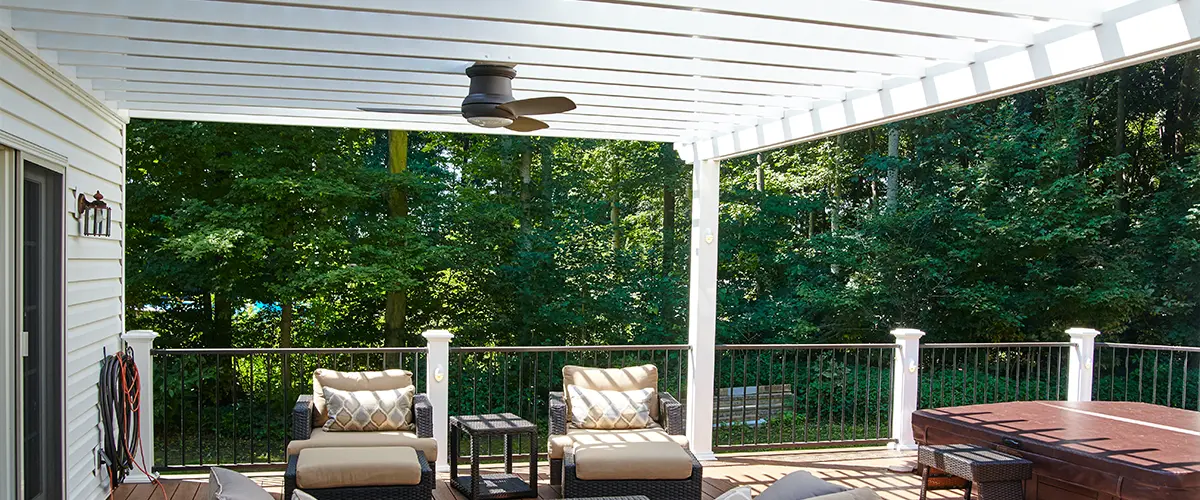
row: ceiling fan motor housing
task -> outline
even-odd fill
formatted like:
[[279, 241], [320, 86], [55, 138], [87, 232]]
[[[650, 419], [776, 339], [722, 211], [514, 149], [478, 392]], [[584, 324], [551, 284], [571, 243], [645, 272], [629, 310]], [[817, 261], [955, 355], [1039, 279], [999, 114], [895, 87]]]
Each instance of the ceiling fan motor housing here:
[[488, 117], [501, 118], [513, 121], [516, 117], [511, 112], [497, 107], [513, 100], [512, 91], [512, 80], [517, 72], [509, 66], [475, 64], [465, 71], [470, 78], [469, 94], [463, 101], [461, 106], [462, 114], [466, 119]]

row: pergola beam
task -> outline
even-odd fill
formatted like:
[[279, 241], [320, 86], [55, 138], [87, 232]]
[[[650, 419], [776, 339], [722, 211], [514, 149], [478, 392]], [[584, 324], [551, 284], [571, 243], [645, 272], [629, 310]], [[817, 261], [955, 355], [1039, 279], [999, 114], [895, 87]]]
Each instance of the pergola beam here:
[[[478, 128], [465, 123], [442, 123], [425, 121], [365, 120], [359, 115], [349, 118], [338, 118], [314, 116], [318, 114], [296, 109], [247, 108], [201, 105], [158, 105], [131, 111], [130, 118], [263, 124], [326, 127], [357, 128], [465, 133], [478, 133]], [[554, 137], [577, 137], [620, 140], [646, 140], [669, 141], [669, 136], [649, 134], [644, 132], [630, 133], [608, 132], [567, 128], [553, 128], [539, 131], [539, 136]], [[503, 135], [525, 135], [501, 129], [488, 132]]]
[[[58, 58], [60, 63], [74, 66], [85, 74], [97, 67], [116, 72], [120, 69], [264, 77], [300, 78], [311, 81], [321, 81], [319, 88], [336, 87], [351, 91], [358, 83], [433, 86], [441, 86], [453, 90], [451, 95], [462, 96], [468, 81], [462, 74], [455, 74], [296, 65], [268, 65], [240, 62], [182, 59], [59, 51]], [[678, 89], [633, 86], [608, 83], [572, 82], [526, 78], [523, 74], [513, 82], [513, 90], [519, 93], [526, 91], [576, 95], [630, 97], [660, 100], [668, 105], [671, 101], [694, 102], [791, 108], [801, 108], [810, 105], [813, 99], [841, 100], [846, 95], [843, 91], [814, 86], [801, 89], [806, 94], [794, 94], [794, 98], [785, 96], [696, 90], [682, 92]], [[386, 89], [371, 92], [390, 93]]]
[[[928, 35], [992, 41], [1018, 45], [1031, 43], [1035, 31], [1019, 19], [1005, 18], [999, 19], [981, 14], [940, 8], [934, 5], [916, 5], [868, 0], [809, 1], [741, 0], [734, 2], [724, 0], [605, 0], [597, 5], [607, 5], [608, 1], [669, 7], [712, 15], [737, 16], [756, 16], [748, 19], [767, 19], [810, 23], [793, 29], [805, 29], [816, 23], [830, 24], [860, 29], [899, 33], [917, 33]], [[292, 0], [270, 0], [275, 1], [296, 1]]]
[[[214, 45], [193, 45], [100, 36], [43, 32], [38, 34], [38, 46], [53, 51], [78, 53], [85, 56], [83, 65], [124, 66], [90, 61], [101, 56], [143, 56], [155, 58], [206, 61], [230, 61], [261, 65], [265, 71], [281, 66], [295, 66], [392, 71], [411, 73], [437, 73], [460, 76], [471, 62], [452, 60], [405, 57], [390, 55], [371, 55]], [[520, 65], [518, 69], [520, 79], [536, 79], [556, 81], [610, 82], [627, 86], [784, 96], [805, 96], [817, 87], [839, 99], [849, 87], [876, 88], [883, 82], [882, 76], [850, 73], [828, 72], [812, 75], [815, 83], [773, 82], [745, 79], [753, 75], [743, 75], [737, 78], [718, 78], [656, 73], [643, 73], [575, 67], [571, 68], [539, 65]]]
[[[243, 87], [286, 90], [322, 90], [342, 93], [344, 98], [360, 94], [363, 101], [375, 100], [379, 104], [379, 97], [367, 94], [384, 94], [392, 97], [382, 102], [397, 106], [440, 106], [454, 109], [460, 106], [467, 89], [444, 86], [374, 82], [344, 82], [296, 77], [272, 77], [249, 75], [212, 74], [143, 70], [125, 70], [117, 68], [81, 68], [77, 71], [81, 77], [96, 80], [109, 80], [104, 86], [93, 86], [98, 90], [128, 90], [129, 87], [116, 82], [168, 83], [198, 86], [194, 93], [206, 93], [212, 95], [224, 95], [227, 87]], [[660, 110], [681, 120], [696, 119], [688, 113], [705, 113], [722, 121], [745, 122], [744, 115], [752, 122], [761, 117], [781, 116], [785, 108], [725, 104], [690, 101], [667, 101], [656, 99], [614, 96], [596, 96], [583, 94], [573, 96], [573, 100], [585, 108], [574, 114], [609, 114], [635, 116], [645, 110]], [[523, 98], [546, 97], [554, 93], [526, 91], [516, 95]]]
[[199, 46], [220, 45], [355, 54], [441, 59], [467, 64], [475, 60], [503, 63], [614, 70], [630, 72], [758, 80], [786, 83], [835, 83], [844, 72], [863, 71], [879, 74], [919, 76], [922, 65], [913, 60], [872, 56], [895, 61], [858, 64], [859, 58], [840, 56], [834, 58], [829, 67], [816, 66], [812, 59], [795, 59], [809, 66], [805, 67], [751, 63], [730, 53], [731, 60], [719, 60], [517, 45], [407, 38], [389, 38], [370, 35], [259, 29], [247, 27], [144, 21], [110, 17], [19, 11], [13, 13], [13, 25], [15, 30], [68, 33], [192, 44]]
[[[899, 80], [886, 82], [880, 91], [851, 93], [844, 102], [818, 104], [813, 109], [697, 141], [678, 145], [677, 150], [687, 159], [694, 150], [704, 158], [723, 159], [851, 131], [960, 106], [1138, 63], [1194, 49], [1200, 44], [1189, 26], [1199, 25], [1189, 4], [1178, 4], [1172, 0], [1139, 0], [1105, 13], [1103, 22], [1093, 27], [1066, 26], [1041, 34], [1035, 43], [1025, 48], [998, 48], [980, 54], [969, 68], [946, 65], [931, 68], [919, 81]], [[1147, 44], [1142, 39], [1156, 37], [1156, 43]], [[1136, 30], [1137, 34], [1125, 35], [1122, 30]]]
[[[412, 0], [401, 3], [385, 0], [234, 0], [239, 2], [316, 7], [356, 8], [375, 11], [498, 21], [520, 22], [713, 38], [727, 40], [754, 41], [765, 34], [787, 39], [795, 31], [813, 29], [805, 40], [817, 39], [821, 45], [830, 44], [830, 37], [841, 38], [856, 32], [846, 30], [867, 30], [887, 34], [899, 34], [936, 37], [959, 37], [1015, 44], [1031, 43], [1034, 30], [1021, 20], [981, 17], [977, 14], [863, 0], [840, 0], [836, 2], [782, 2], [757, 0], [732, 4], [725, 2], [588, 2], [566, 3], [554, 0], [511, 0], [504, 2], [480, 2], [469, 0]], [[683, 8], [663, 9], [654, 5]], [[859, 39], [856, 44], [871, 41]]]
[[[41, 0], [6, 0], [6, 6], [24, 11], [117, 16], [140, 20], [251, 27], [270, 30], [297, 30], [328, 33], [338, 32], [330, 27], [355, 26], [355, 34], [547, 47], [739, 61], [767, 64], [784, 64], [796, 60], [823, 67], [836, 68], [861, 61], [889, 65], [873, 53], [966, 62], [979, 48], [974, 41], [822, 24], [792, 25], [759, 22], [737, 27], [737, 16], [676, 16], [671, 11], [643, 8], [633, 15], [649, 16], [643, 22], [657, 20], [673, 27], [667, 35], [644, 29], [620, 31], [619, 12], [584, 11], [572, 14], [575, 19], [595, 18], [605, 29], [547, 24], [513, 17], [515, 13], [535, 12], [546, 6], [539, 4], [525, 10], [505, 2], [490, 7], [508, 9], [508, 16], [495, 16], [488, 20], [472, 19], [480, 2], [457, 5], [447, 4], [436, 10], [453, 17], [436, 17], [423, 10], [420, 15], [398, 13], [396, 8], [376, 10], [357, 5], [354, 9], [317, 8], [315, 3], [303, 8], [280, 3], [270, 4], [177, 0], [169, 3], [134, 0], [58, 0], [49, 3]], [[744, 34], [755, 33], [756, 38], [780, 39], [780, 45], [741, 41], [735, 36], [693, 38], [705, 29], [693, 23], [710, 25], [733, 24], [722, 29], [741, 28]], [[559, 11], [575, 10], [575, 6], [559, 3]], [[859, 13], [861, 19], [873, 14]]]

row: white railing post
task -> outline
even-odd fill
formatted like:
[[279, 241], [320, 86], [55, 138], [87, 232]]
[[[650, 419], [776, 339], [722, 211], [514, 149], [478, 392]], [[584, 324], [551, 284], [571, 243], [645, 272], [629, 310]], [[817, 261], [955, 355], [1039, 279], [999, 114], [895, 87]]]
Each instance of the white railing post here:
[[893, 363], [892, 442], [888, 447], [899, 450], [913, 450], [917, 448], [912, 427], [912, 413], [917, 410], [918, 403], [920, 346], [919, 339], [926, 333], [913, 329], [896, 329], [891, 331], [896, 340], [897, 347]]
[[437, 442], [438, 450], [435, 467], [436, 471], [449, 471], [448, 457], [449, 451], [447, 435], [448, 431], [449, 367], [449, 351], [450, 343], [454, 336], [448, 330], [430, 330], [423, 333], [427, 343], [426, 382], [426, 391], [433, 407], [434, 437]]
[[1068, 388], [1067, 401], [1091, 401], [1093, 381], [1093, 371], [1094, 343], [1095, 337], [1101, 333], [1097, 330], [1085, 328], [1070, 328], [1065, 331], [1070, 337], [1071, 347], [1069, 353]]
[[686, 403], [686, 419], [685, 430], [693, 455], [700, 460], [716, 460], [712, 447], [715, 363], [718, 242], [719, 194], [719, 162], [711, 160], [697, 160], [693, 166], [692, 232], [690, 245], [688, 385]]
[[[133, 351], [134, 360], [138, 370], [140, 391], [140, 401], [139, 405], [140, 455], [136, 458], [147, 471], [153, 475], [152, 470], [155, 462], [154, 451], [154, 419], [153, 412], [154, 406], [153, 361], [151, 353], [154, 341], [160, 335], [155, 332], [148, 330], [135, 330], [124, 333], [121, 338]], [[135, 466], [124, 481], [130, 483], [150, 483], [153, 479]]]

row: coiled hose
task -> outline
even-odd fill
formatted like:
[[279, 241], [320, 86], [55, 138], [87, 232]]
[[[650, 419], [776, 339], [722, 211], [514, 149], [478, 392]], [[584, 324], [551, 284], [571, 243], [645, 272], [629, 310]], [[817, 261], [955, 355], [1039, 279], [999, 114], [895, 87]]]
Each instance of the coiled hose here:
[[106, 357], [101, 366], [99, 402], [103, 435], [102, 455], [110, 480], [110, 493], [123, 483], [129, 472], [135, 467], [150, 477], [143, 459], [139, 461], [141, 430], [139, 426], [141, 407], [140, 377], [131, 348], [127, 347], [124, 351]]

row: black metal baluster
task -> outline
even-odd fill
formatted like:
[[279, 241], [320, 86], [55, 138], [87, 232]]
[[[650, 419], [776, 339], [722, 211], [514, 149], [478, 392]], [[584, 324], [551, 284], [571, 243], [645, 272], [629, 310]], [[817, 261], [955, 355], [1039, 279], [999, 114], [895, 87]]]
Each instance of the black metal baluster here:
[[821, 440], [821, 424], [823, 420], [823, 416], [821, 410], [821, 403], [823, 399], [820, 389], [822, 378], [822, 370], [823, 362], [821, 354], [818, 352], [817, 361], [817, 371], [816, 373], [817, 379], [816, 383], [817, 387], [816, 404], [815, 426], [814, 430], [815, 436], [815, 441], [820, 442]]
[[860, 365], [859, 363], [860, 349], [856, 348], [854, 350], [854, 367], [852, 372], [852, 376], [854, 380], [854, 384], [853, 395], [851, 399], [852, 421], [851, 425], [852, 439], [858, 439], [857, 422], [857, 413], [853, 407], [859, 403], [859, 371]]
[[[1166, 405], [1170, 408], [1172, 400], [1173, 376], [1174, 356], [1174, 352], [1168, 352], [1168, 371]], [[1154, 404], [1157, 404], [1157, 399], [1155, 399]], [[1156, 371], [1157, 373], [1157, 366]]]
[[758, 432], [760, 425], [762, 407], [760, 398], [761, 392], [760, 378], [762, 353], [767, 351], [758, 349], [755, 353], [756, 369], [754, 381], [755, 399], [755, 411], [752, 417], [754, 424], [753, 436], [754, 444], [759, 444], [759, 437]]
[[[1138, 402], [1145, 402], [1143, 391], [1144, 385], [1144, 372], [1143, 370], [1145, 359], [1146, 350], [1141, 350], [1139, 357], [1139, 365], [1138, 369], [1139, 381], [1139, 393]], [[1157, 378], [1159, 362], [1159, 351], [1155, 350], [1154, 354], [1152, 384], [1152, 401], [1157, 403]]]
[[800, 416], [797, 412], [797, 405], [798, 399], [796, 391], [799, 389], [797, 375], [800, 350], [793, 350], [793, 360], [792, 383], [790, 395], [792, 409], [791, 430], [791, 442], [796, 443], [796, 423]]

